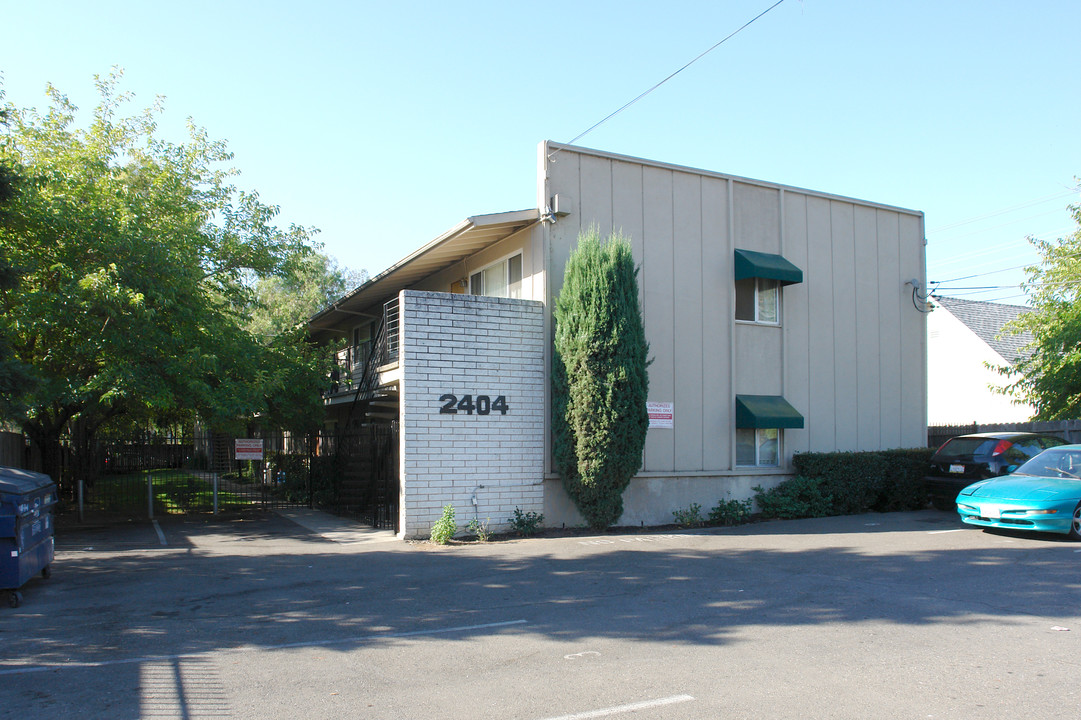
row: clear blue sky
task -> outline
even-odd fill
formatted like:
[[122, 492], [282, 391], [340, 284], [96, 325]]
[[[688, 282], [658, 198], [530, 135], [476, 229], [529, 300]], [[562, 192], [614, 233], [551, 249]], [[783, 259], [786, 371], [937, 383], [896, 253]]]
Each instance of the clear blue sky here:
[[[187, 116], [233, 149], [240, 186], [281, 207], [280, 222], [319, 227], [326, 251], [344, 265], [376, 274], [470, 215], [528, 208], [535, 204], [536, 145], [547, 138], [565, 143], [771, 6], [773, 0], [629, 2], [325, 2], [198, 0], [193, 2], [0, 0], [0, 64], [8, 102], [45, 108], [44, 85], [50, 81], [87, 111], [95, 103], [92, 76], [120, 66], [140, 108], [166, 96], [165, 129], [178, 134]], [[579, 145], [923, 210], [927, 216], [929, 280], [980, 277], [944, 284], [946, 295], [1021, 303], [1024, 299], [1014, 287], [976, 295], [958, 287], [1018, 284], [1021, 270], [987, 274], [1034, 261], [1025, 236], [1060, 237], [1074, 230], [1066, 206], [1079, 200], [1075, 178], [1081, 174], [1081, 92], [1076, 48], [1081, 6], [1076, 0], [1037, 2], [786, 0], [781, 5], [629, 109], [578, 141]]]

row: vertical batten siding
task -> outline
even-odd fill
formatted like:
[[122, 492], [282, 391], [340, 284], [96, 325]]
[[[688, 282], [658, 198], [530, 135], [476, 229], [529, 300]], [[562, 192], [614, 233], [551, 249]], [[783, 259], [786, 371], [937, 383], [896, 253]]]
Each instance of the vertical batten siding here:
[[[593, 151], [564, 149], [547, 168], [548, 194], [567, 193], [576, 199], [575, 214], [551, 225], [551, 296], [561, 285], [564, 265], [581, 229], [595, 222], [602, 231], [622, 229], [640, 266], [639, 287], [650, 350], [650, 400], [674, 402], [675, 430], [652, 429], [647, 437], [643, 474], [627, 491], [627, 522], [647, 517], [669, 522], [671, 509], [691, 502], [713, 503], [728, 490], [737, 493], [787, 472], [792, 452], [919, 446], [924, 423], [924, 320], [911, 305], [906, 279], [923, 277], [922, 215], [911, 211], [735, 177]], [[778, 471], [745, 471], [734, 466], [734, 396], [741, 393], [781, 394], [804, 415], [805, 428], [784, 431], [785, 465]], [[804, 282], [783, 288], [781, 328], [734, 322], [733, 251], [738, 248], [781, 254], [803, 270]]]
[[612, 161], [602, 158], [583, 156], [580, 163], [581, 173], [581, 204], [593, 208], [589, 221], [579, 226], [583, 230], [587, 230], [591, 224], [596, 226], [602, 238], [607, 237], [613, 230]]
[[[812, 386], [809, 349], [813, 322], [810, 314], [809, 291], [813, 280], [810, 276], [808, 238], [807, 195], [788, 191], [784, 195], [784, 257], [804, 271], [804, 282], [787, 286], [783, 290], [782, 302], [785, 362], [783, 396], [807, 418], [810, 412]], [[809, 450], [809, 431], [806, 423], [804, 429], [792, 429], [784, 431], [783, 448], [786, 455]]]
[[835, 348], [834, 279], [833, 262], [832, 223], [829, 199], [807, 197], [808, 262], [803, 274], [808, 296], [808, 375], [812, 378], [805, 422], [809, 435], [809, 450], [823, 450], [837, 447]]
[[833, 356], [835, 360], [832, 370], [835, 378], [835, 416], [837, 431], [836, 450], [856, 450], [858, 442], [858, 376], [856, 362], [859, 347], [857, 329], [855, 281], [856, 267], [854, 255], [854, 207], [850, 204], [833, 200], [830, 204], [833, 245], [833, 268], [831, 283], [833, 287], [834, 351]]
[[[673, 195], [674, 179], [671, 170], [646, 167], [643, 174], [643, 228], [644, 254], [641, 262], [644, 270], [644, 321], [653, 362], [649, 369], [650, 383], [649, 398], [656, 401], [674, 401], [676, 384], [675, 371], [675, 334], [672, 320], [675, 312], [673, 227], [674, 219]], [[674, 430], [648, 432], [644, 455], [644, 469], [648, 471], [671, 471], [675, 465], [675, 451]], [[681, 408], [675, 407], [677, 418]]]
[[780, 215], [779, 190], [736, 181], [734, 189], [735, 247], [776, 254], [780, 252]]
[[[924, 229], [922, 216], [902, 215], [899, 219], [902, 243], [918, 239], [921, 251], [917, 254], [907, 253], [902, 255], [898, 267], [900, 271], [894, 282], [898, 290], [898, 300], [901, 305], [901, 353], [902, 363], [900, 377], [902, 400], [901, 404], [902, 444], [906, 447], [924, 446], [927, 421], [926, 402], [926, 318], [912, 306], [911, 287], [904, 286], [905, 281], [916, 277], [926, 286], [923, 247]], [[924, 400], [920, 404], [904, 399], [917, 397]]]
[[[782, 326], [762, 326], [744, 323], [734, 324], [733, 394], [781, 395], [783, 391], [783, 304], [782, 300]], [[743, 249], [779, 255], [782, 250], [780, 195], [779, 189], [762, 187], [736, 182], [734, 186], [732, 214], [735, 218], [733, 244], [727, 260], [728, 269], [725, 282], [734, 284], [734, 249]], [[733, 315], [728, 318], [728, 323], [735, 323]]]
[[[725, 400], [733, 396], [729, 366], [733, 310], [731, 302], [733, 284], [724, 280], [731, 272], [732, 251], [729, 229], [728, 181], [704, 176], [702, 180], [702, 288], [703, 298], [701, 311], [703, 332], [702, 347], [703, 369], [702, 398], [703, 469], [730, 467], [733, 405]], [[678, 418], [681, 409], [677, 406], [676, 411]]]
[[[901, 350], [903, 342], [901, 316], [904, 311], [903, 282], [897, 278], [900, 262], [900, 231], [898, 214], [879, 210], [876, 217], [879, 246], [879, 271], [880, 283], [878, 288], [880, 332], [879, 337], [879, 354], [881, 365], [880, 399], [882, 409], [901, 407], [903, 401], [901, 382]], [[881, 443], [884, 448], [903, 447], [901, 413], [882, 412], [881, 422]]]
[[700, 176], [676, 172], [673, 179], [673, 269], [672, 284], [675, 299], [672, 316], [674, 353], [674, 407], [679, 409], [673, 421], [679, 426], [679, 431], [670, 431], [674, 445], [673, 469], [677, 471], [699, 471], [703, 469], [703, 437], [704, 413], [702, 389], [703, 383], [703, 306], [702, 229], [702, 182]]
[[[562, 151], [548, 167], [549, 176], [548, 185], [550, 195], [565, 194], [575, 200], [575, 213], [558, 219], [549, 229], [549, 272], [552, 281], [549, 287], [550, 299], [553, 303], [562, 285], [567, 261], [581, 231], [598, 219], [593, 211], [586, 212], [582, 209], [589, 206], [582, 202], [580, 167], [580, 153]], [[545, 198], [543, 202], [548, 203], [550, 198]]]
[[857, 386], [857, 437], [855, 450], [871, 450], [881, 448], [881, 358], [875, 351], [880, 345], [879, 335], [881, 330], [878, 290], [880, 286], [876, 213], [874, 208], [855, 206], [853, 222], [855, 247], [854, 252], [855, 272], [853, 280], [856, 295], [855, 306], [857, 337], [856, 347], [869, 349], [855, 355]]

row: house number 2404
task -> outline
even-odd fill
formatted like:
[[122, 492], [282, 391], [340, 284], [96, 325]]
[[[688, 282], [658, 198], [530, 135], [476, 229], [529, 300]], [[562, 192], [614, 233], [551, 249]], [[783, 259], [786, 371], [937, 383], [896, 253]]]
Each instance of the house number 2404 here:
[[497, 411], [502, 415], [506, 415], [509, 409], [505, 396], [501, 395], [492, 400], [489, 395], [479, 395], [475, 396], [468, 394], [460, 398], [456, 395], [447, 393], [440, 396], [439, 402], [443, 403], [439, 414], [456, 414], [461, 411], [467, 414], [488, 415], [493, 411]]

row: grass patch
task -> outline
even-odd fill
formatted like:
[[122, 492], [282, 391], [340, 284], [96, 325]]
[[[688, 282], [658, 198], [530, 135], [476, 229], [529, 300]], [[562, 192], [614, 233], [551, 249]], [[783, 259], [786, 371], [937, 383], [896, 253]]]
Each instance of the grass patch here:
[[[211, 512], [213, 508], [213, 483], [211, 479], [180, 470], [170, 469], [155, 470], [104, 476], [97, 479], [87, 493], [87, 505], [109, 512], [145, 514], [147, 509], [147, 479], [149, 474], [152, 482], [155, 514], [181, 514], [193, 512]], [[237, 509], [261, 502], [262, 498], [252, 498], [227, 490], [229, 482], [221, 482], [219, 486], [218, 501], [219, 510]]]

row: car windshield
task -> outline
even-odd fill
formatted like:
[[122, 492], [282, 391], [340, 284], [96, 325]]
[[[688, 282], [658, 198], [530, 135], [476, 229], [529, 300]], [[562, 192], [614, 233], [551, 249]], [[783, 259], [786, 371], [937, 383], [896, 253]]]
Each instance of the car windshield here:
[[1050, 449], [1039, 454], [1020, 466], [1014, 474], [1050, 477], [1069, 477], [1081, 479], [1081, 451], [1071, 450]]
[[999, 441], [997, 439], [973, 437], [956, 437], [946, 442], [935, 454], [935, 460], [946, 461], [962, 458], [971, 458], [979, 454], [989, 455]]

